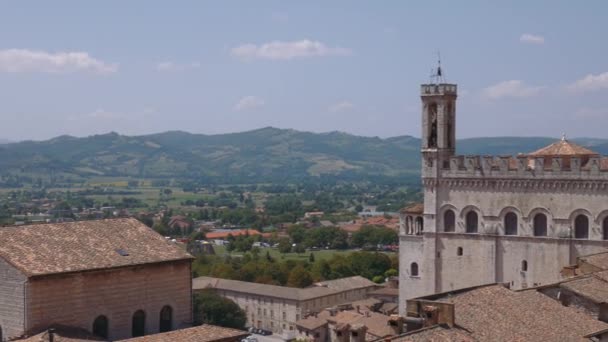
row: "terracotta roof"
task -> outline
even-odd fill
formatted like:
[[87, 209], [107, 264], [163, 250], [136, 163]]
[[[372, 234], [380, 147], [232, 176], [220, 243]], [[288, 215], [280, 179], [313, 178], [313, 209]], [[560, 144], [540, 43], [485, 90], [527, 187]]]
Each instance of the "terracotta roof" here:
[[128, 266], [179, 260], [192, 259], [190, 255], [136, 219], [107, 219], [109, 220], [83, 221], [66, 223], [44, 224], [0, 228], [0, 256], [28, 276], [33, 276]]
[[314, 285], [328, 288], [337, 291], [343, 291], [371, 287], [377, 287], [378, 285], [366, 278], [359, 276], [354, 276], [332, 280], [324, 281], [316, 283]]
[[386, 286], [379, 289], [369, 292], [369, 295], [374, 295], [393, 296], [398, 297], [399, 293], [399, 290], [400, 289], [396, 288], [386, 287]]
[[256, 230], [252, 229], [243, 229], [239, 230], [235, 230], [218, 232], [210, 232], [205, 234], [206, 239], [222, 239], [226, 238], [230, 235], [234, 236], [234, 237], [242, 235], [255, 235], [270, 236], [270, 234], [263, 234]]
[[234, 329], [210, 325], [202, 325], [199, 326], [151, 335], [123, 340], [120, 341], [139, 342], [160, 342], [169, 341], [192, 342], [217, 342], [240, 341], [240, 339], [250, 335], [248, 332]]
[[[51, 327], [56, 331], [53, 334], [53, 340], [56, 342], [72, 342], [95, 341], [106, 341], [99, 337], [92, 334], [84, 329], [59, 325]], [[26, 342], [49, 342], [49, 329], [42, 332], [32, 336], [19, 339], [13, 341]]]
[[367, 327], [367, 334], [375, 338], [380, 338], [392, 335], [393, 331], [391, 327], [388, 323], [391, 317], [386, 315], [368, 311], [364, 313], [358, 313], [355, 311], [342, 311], [333, 316], [328, 317], [327, 320], [338, 324], [354, 326], [355, 325], [362, 325]]
[[330, 315], [329, 312], [325, 310], [317, 314], [317, 316], [312, 315], [306, 318], [297, 321], [295, 326], [311, 331], [317, 329], [324, 326], [328, 324], [327, 319]]
[[483, 341], [497, 341], [497, 336], [502, 341], [584, 341], [585, 335], [608, 328], [608, 324], [594, 319], [571, 307], [566, 307], [545, 295], [535, 291], [514, 292], [500, 285], [476, 287], [469, 291], [447, 294], [437, 300], [455, 303], [455, 324], [469, 331], [476, 340]]
[[565, 139], [562, 139], [554, 143], [545, 147], [528, 154], [528, 155], [533, 156], [582, 156], [599, 155], [595, 152], [576, 144]]
[[388, 342], [470, 342], [477, 341], [466, 331], [455, 327], [451, 328], [443, 325], [436, 325], [411, 332], [410, 332], [394, 337], [381, 340]]
[[411, 205], [400, 210], [401, 213], [418, 214], [423, 214], [424, 210], [424, 204], [422, 203], [417, 203], [412, 205]]
[[604, 270], [608, 269], [608, 252], [601, 252], [603, 253], [599, 253], [583, 256], [578, 258], [580, 262], [581, 261], [594, 266], [603, 270]]

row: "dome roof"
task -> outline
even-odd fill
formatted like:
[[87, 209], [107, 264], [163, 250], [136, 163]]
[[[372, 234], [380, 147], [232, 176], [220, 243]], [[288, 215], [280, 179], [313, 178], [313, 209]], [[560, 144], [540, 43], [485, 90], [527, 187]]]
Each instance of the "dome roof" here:
[[599, 155], [598, 153], [566, 140], [564, 136], [561, 140], [528, 154], [530, 156], [586, 156]]

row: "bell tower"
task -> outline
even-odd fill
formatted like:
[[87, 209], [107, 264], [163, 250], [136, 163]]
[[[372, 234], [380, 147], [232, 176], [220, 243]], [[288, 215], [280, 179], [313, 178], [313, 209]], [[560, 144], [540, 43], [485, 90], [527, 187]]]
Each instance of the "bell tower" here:
[[422, 145], [421, 149], [423, 160], [423, 176], [428, 176], [429, 167], [433, 169], [449, 167], [449, 158], [455, 154], [455, 121], [457, 90], [457, 85], [453, 84], [447, 83], [443, 77], [440, 61], [436, 71], [432, 76], [429, 83], [421, 85], [422, 117]]

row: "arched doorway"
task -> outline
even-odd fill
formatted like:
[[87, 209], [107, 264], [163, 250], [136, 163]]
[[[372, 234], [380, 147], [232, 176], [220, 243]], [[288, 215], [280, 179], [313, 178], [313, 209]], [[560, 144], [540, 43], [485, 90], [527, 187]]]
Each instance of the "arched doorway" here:
[[535, 215], [533, 220], [534, 236], [547, 236], [547, 216], [544, 214], [540, 213], [536, 215]]
[[578, 215], [575, 219], [574, 226], [574, 234], [576, 239], [588, 239], [589, 233], [589, 221], [587, 216], [580, 214], [582, 215]]
[[93, 327], [92, 331], [94, 335], [101, 337], [105, 339], [108, 339], [109, 322], [107, 317], [103, 315], [100, 315], [95, 319], [93, 323]]
[[512, 212], [510, 212], [505, 215], [504, 221], [505, 231], [505, 235], [517, 235], [518, 231], [518, 219], [516, 214]]
[[476, 212], [474, 211], [469, 211], [466, 215], [466, 233], [477, 233], [478, 231], [478, 216]]
[[145, 334], [145, 322], [146, 316], [143, 310], [138, 310], [133, 314], [132, 321], [132, 337], [137, 337], [146, 335]]
[[167, 332], [172, 330], [172, 308], [169, 306], [165, 306], [161, 309], [160, 314], [159, 331], [162, 332]]
[[444, 214], [444, 232], [454, 232], [455, 230], [455, 216], [454, 211], [450, 210], [447, 210]]

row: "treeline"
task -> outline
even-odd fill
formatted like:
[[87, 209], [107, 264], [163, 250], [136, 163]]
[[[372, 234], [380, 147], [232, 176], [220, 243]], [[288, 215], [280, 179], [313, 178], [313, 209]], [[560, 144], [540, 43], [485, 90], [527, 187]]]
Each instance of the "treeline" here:
[[347, 255], [335, 255], [327, 260], [321, 259], [317, 261], [312, 251], [308, 260], [279, 260], [271, 256], [269, 252], [261, 253], [258, 248], [240, 257], [204, 255], [197, 258], [193, 264], [193, 276], [208, 276], [220, 278], [284, 286], [303, 288], [309, 286], [314, 282], [341, 278], [359, 275], [376, 282], [381, 282], [388, 276], [397, 275], [398, 265], [398, 256], [375, 252], [353, 252]]

